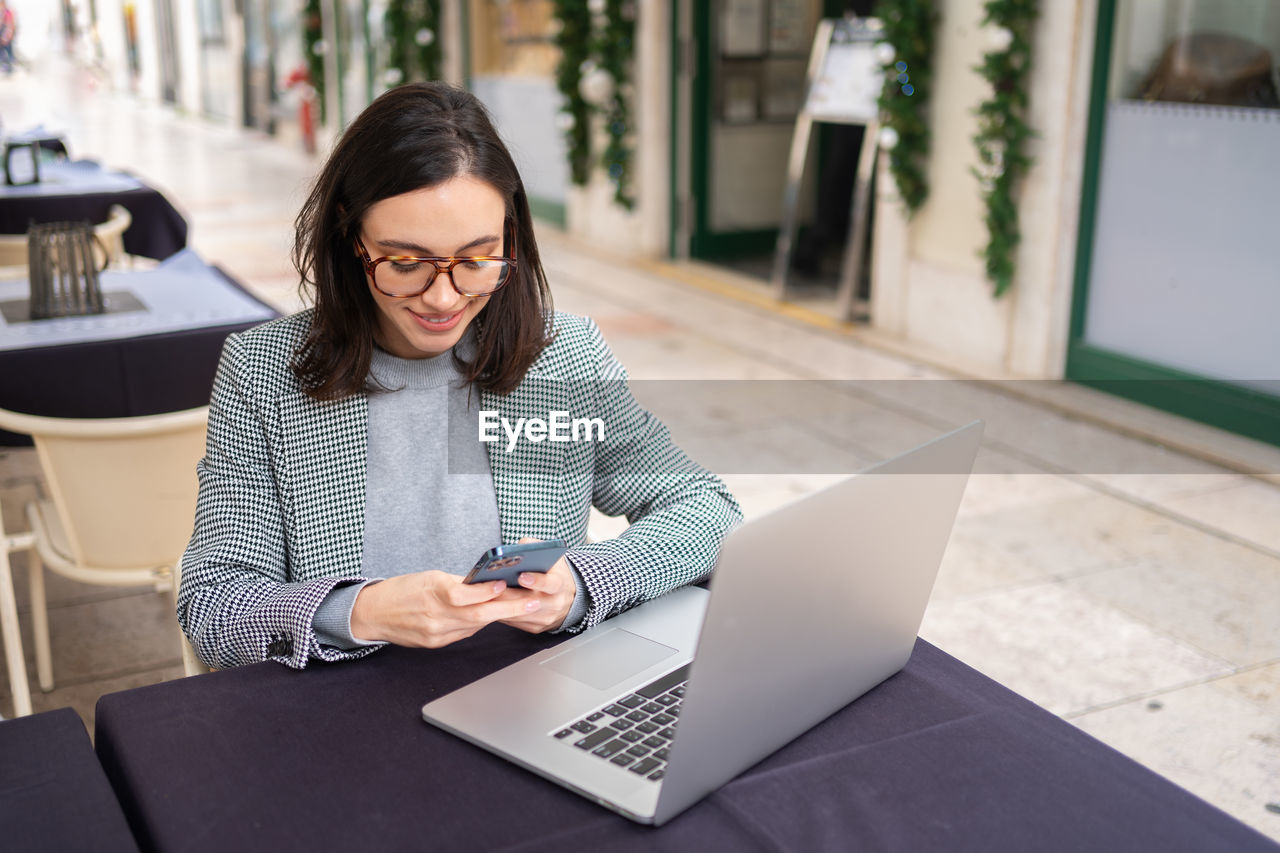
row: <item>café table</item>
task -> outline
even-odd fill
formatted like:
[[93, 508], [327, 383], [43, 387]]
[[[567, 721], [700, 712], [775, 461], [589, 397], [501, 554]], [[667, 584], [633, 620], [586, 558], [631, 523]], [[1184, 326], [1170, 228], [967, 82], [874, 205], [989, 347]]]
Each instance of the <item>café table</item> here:
[[125, 853], [138, 851], [124, 816], [97, 759], [82, 721], [72, 708], [63, 708], [31, 716], [0, 721], [0, 849], [10, 852], [88, 850]]
[[[29, 284], [24, 280], [0, 281], [0, 408], [45, 416], [98, 418], [139, 416], [206, 406], [221, 349], [227, 335], [253, 326], [279, 315], [272, 307], [255, 298], [225, 272], [209, 264], [187, 249], [150, 270], [106, 271], [100, 282], [110, 309], [106, 314], [22, 321]], [[31, 439], [0, 430], [0, 445], [26, 445]]]
[[[96, 704], [96, 751], [142, 849], [167, 851], [368, 850], [673, 851], [706, 850], [885, 851], [1280, 851], [1264, 836], [921, 640], [905, 669], [660, 828], [638, 825], [422, 721], [421, 704], [561, 640], [493, 624], [468, 639], [435, 651], [387, 647], [355, 662], [311, 665], [300, 672], [267, 662], [105, 695]], [[745, 701], [786, 701], [766, 694]]]
[[105, 222], [112, 205], [119, 204], [130, 210], [132, 224], [123, 234], [125, 253], [162, 260], [186, 247], [188, 229], [187, 222], [162, 193], [132, 175], [107, 169], [92, 160], [56, 160], [39, 165], [41, 179], [38, 183], [16, 186], [0, 185], [0, 234], [25, 234], [33, 223], [72, 221]]

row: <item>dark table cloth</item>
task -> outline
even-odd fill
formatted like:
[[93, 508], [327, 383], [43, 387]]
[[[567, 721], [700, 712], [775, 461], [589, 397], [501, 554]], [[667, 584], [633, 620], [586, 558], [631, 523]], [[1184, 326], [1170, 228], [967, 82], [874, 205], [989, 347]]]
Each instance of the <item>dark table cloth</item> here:
[[[54, 417], [106, 418], [139, 416], [190, 409], [208, 404], [218, 360], [226, 337], [264, 321], [209, 326], [166, 333], [25, 349], [0, 350], [0, 407], [14, 411]], [[0, 446], [30, 446], [31, 438], [0, 429]], [[244, 290], [233, 278], [218, 270], [227, 281]]]
[[31, 224], [64, 221], [86, 221], [100, 224], [108, 219], [110, 207], [118, 203], [130, 211], [132, 223], [122, 236], [126, 253], [162, 260], [186, 247], [188, 223], [161, 192], [144, 184], [140, 187], [116, 191], [77, 192], [70, 186], [66, 194], [14, 195], [0, 195], [0, 234], [26, 234]]
[[83, 723], [70, 707], [44, 713], [0, 722], [0, 849], [14, 853], [22, 851], [138, 851], [124, 816], [98, 762]]
[[295, 670], [267, 663], [106, 695], [97, 704], [96, 748], [142, 849], [206, 851], [308, 850], [733, 851], [899, 850], [904, 851], [1272, 851], [1280, 846], [921, 640], [905, 670], [657, 830], [631, 822], [421, 721], [421, 704], [557, 641], [493, 625], [474, 637], [441, 650], [386, 648], [361, 661]]

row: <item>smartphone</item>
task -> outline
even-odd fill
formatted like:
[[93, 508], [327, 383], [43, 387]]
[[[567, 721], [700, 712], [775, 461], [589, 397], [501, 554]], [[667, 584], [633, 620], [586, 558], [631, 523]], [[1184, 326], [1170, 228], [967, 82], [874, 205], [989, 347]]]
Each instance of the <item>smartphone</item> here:
[[518, 586], [517, 579], [521, 572], [531, 572], [546, 573], [565, 554], [565, 541], [556, 539], [538, 542], [495, 546], [487, 551], [464, 578], [464, 582], [470, 584], [501, 580], [506, 582], [508, 586]]

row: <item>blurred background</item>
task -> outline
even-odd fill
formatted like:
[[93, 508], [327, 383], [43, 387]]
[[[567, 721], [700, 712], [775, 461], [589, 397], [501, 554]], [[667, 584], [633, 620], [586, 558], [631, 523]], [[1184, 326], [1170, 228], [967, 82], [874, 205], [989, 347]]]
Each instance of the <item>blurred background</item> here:
[[[1275, 198], [1280, 197], [1280, 4], [1274, 0], [867, 0], [190, 0], [7, 0], [16, 22], [13, 67], [0, 70], [0, 117], [6, 137], [40, 127], [82, 157], [126, 170], [168, 198], [191, 226], [188, 246], [282, 313], [302, 305], [288, 257], [293, 215], [337, 134], [381, 91], [406, 80], [444, 78], [474, 91], [488, 106], [526, 181], [557, 306], [595, 318], [635, 380], [710, 380], [854, 380], [852, 415], [834, 431], [786, 407], [725, 416], [704, 439], [713, 447], [728, 432], [752, 449], [762, 473], [725, 477], [751, 517], [825, 482], [795, 466], [799, 446], [828, 474], [893, 454], [980, 414], [989, 430], [920, 634], [926, 639], [1277, 839], [1280, 835], [1280, 455], [1280, 255]], [[50, 577], [49, 599], [58, 687], [32, 696], [37, 711], [71, 704], [90, 725], [98, 695], [182, 676], [171, 599], [149, 587], [104, 592]], [[877, 125], [816, 121], [796, 191], [797, 230], [780, 292], [773, 272], [792, 147], [806, 114], [806, 77], [823, 22], [849, 13], [880, 17], [871, 84], [881, 99]], [[23, 528], [22, 504], [46, 491], [34, 450], [0, 448], [0, 497], [9, 534]], [[860, 156], [874, 144], [869, 208], [858, 231], [851, 210]], [[19, 615], [28, 634], [26, 572], [15, 571]], [[595, 519], [593, 535], [616, 533], [616, 520]], [[155, 254], [129, 259], [129, 270], [148, 270]], [[0, 711], [11, 713], [11, 695], [0, 685]], [[1028, 130], [1016, 147], [1011, 122]]]
[[630, 256], [707, 264], [736, 286], [766, 292], [797, 114], [804, 102], [805, 71], [820, 18], [876, 13], [921, 42], [914, 51], [927, 67], [909, 69], [930, 138], [917, 162], [929, 194], [909, 218], [882, 156], [870, 218], [872, 251], [863, 252], [854, 310], [837, 317], [836, 284], [847, 249], [849, 197], [863, 129], [830, 124], [816, 127], [799, 200], [800, 232], [792, 259], [790, 303], [842, 321], [851, 319], [908, 352], [991, 377], [1164, 380], [1113, 385], [1145, 402], [1263, 440], [1278, 440], [1280, 341], [1271, 318], [1280, 315], [1280, 243], [1274, 239], [1274, 200], [1280, 192], [1277, 60], [1280, 55], [1280, 5], [1270, 0], [1100, 0], [1042, 4], [1025, 34], [1027, 66], [1023, 79], [1030, 165], [1013, 191], [1021, 233], [1009, 250], [1015, 273], [1006, 294], [994, 300], [981, 255], [990, 237], [974, 136], [992, 84], [978, 70], [985, 54], [1009, 47], [999, 2], [837, 2], [833, 0], [725, 0], [656, 2], [501, 0], [10, 0], [19, 22], [16, 57], [33, 68], [48, 52], [70, 53], [95, 70], [101, 85], [224, 127], [245, 128], [280, 139], [304, 155], [314, 137], [319, 150], [380, 91], [402, 80], [437, 76], [465, 85], [485, 100], [519, 161], [538, 215], [599, 247]]

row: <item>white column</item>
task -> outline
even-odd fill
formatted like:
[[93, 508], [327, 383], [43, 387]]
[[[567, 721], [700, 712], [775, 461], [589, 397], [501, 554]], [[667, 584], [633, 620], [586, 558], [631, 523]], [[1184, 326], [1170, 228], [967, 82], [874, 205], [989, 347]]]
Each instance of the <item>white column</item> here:
[[243, 62], [245, 49], [243, 16], [236, 11], [236, 4], [231, 0], [223, 0], [223, 16], [226, 47], [225, 68], [226, 79], [230, 82], [230, 93], [228, 115], [225, 123], [234, 130], [243, 127], [244, 105], [244, 88], [243, 83], [244, 73]]
[[463, 28], [464, 6], [465, 0], [445, 0], [441, 5], [441, 32], [436, 35], [441, 39], [442, 59], [441, 72], [444, 80], [456, 86], [462, 86], [466, 71], [464, 59], [466, 53], [465, 40], [468, 35]]

